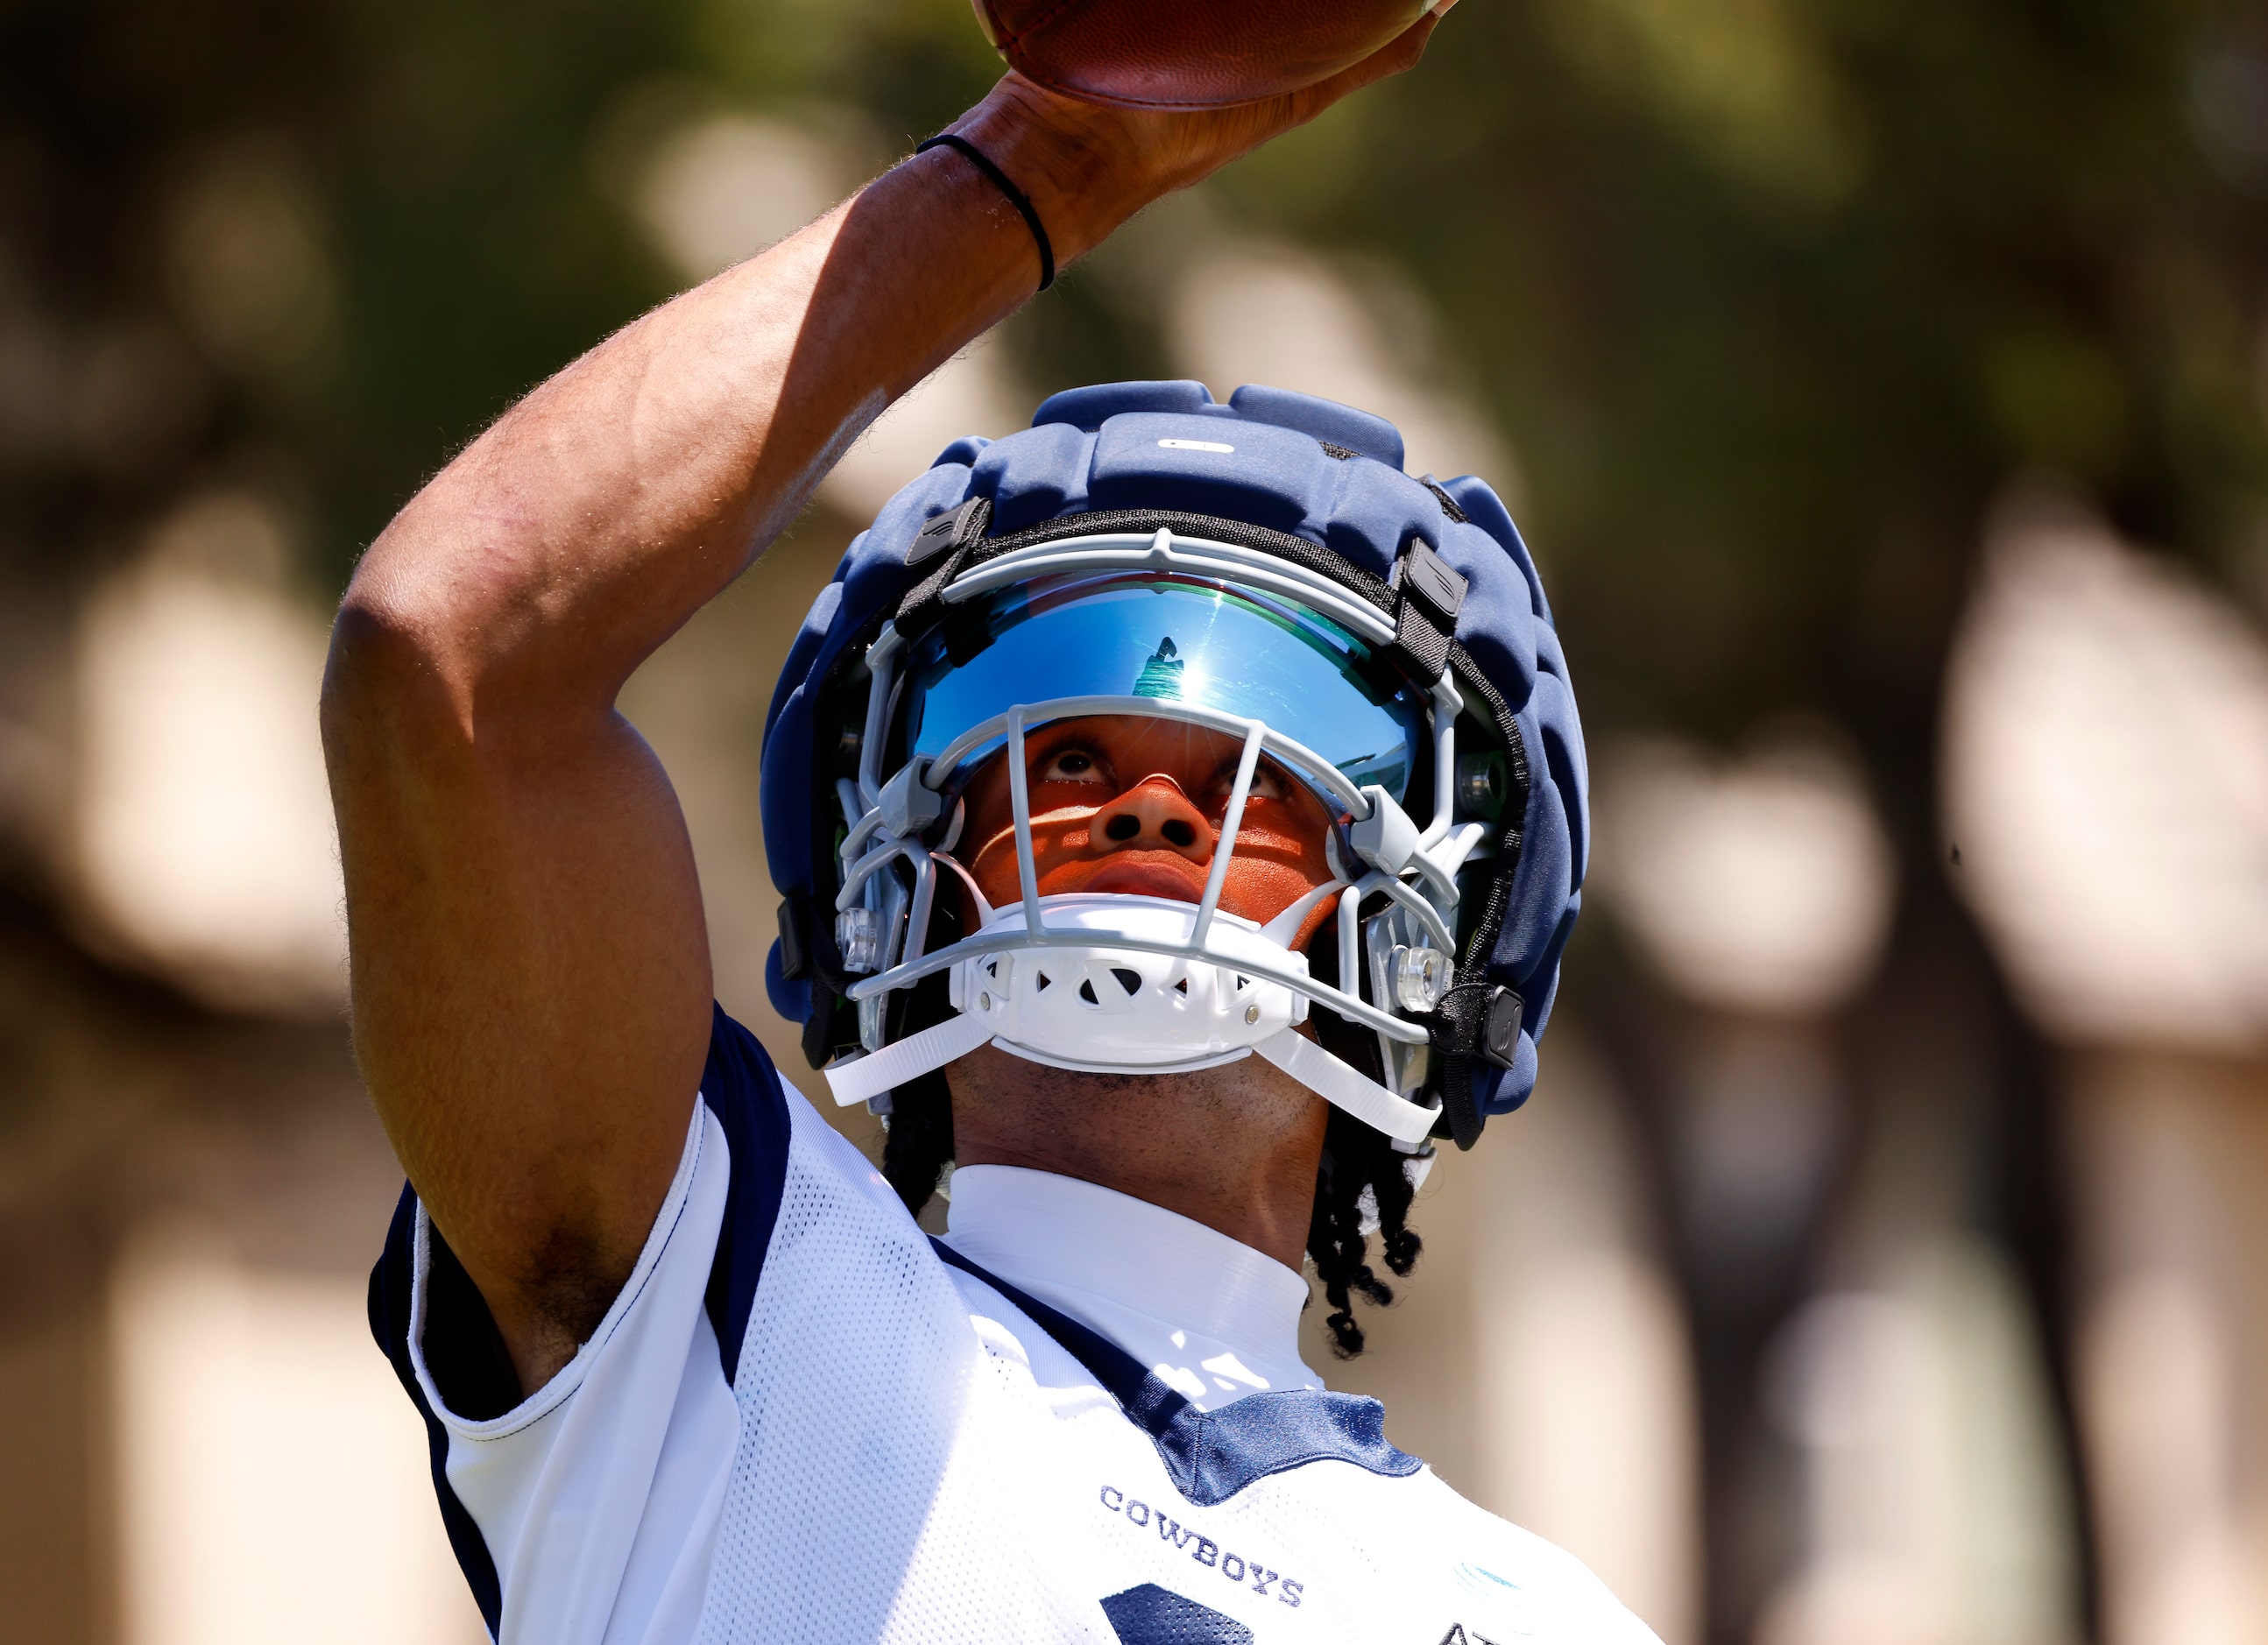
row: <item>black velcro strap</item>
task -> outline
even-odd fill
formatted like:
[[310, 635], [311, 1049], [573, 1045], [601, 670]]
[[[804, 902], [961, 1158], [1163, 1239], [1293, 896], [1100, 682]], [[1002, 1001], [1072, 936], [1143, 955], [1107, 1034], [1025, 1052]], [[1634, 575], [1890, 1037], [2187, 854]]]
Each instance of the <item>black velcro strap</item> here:
[[1414, 540], [1400, 562], [1395, 615], [1396, 634], [1393, 654], [1403, 667], [1429, 687], [1439, 680], [1447, 666], [1458, 613], [1469, 585], [1467, 580], [1421, 540]]
[[894, 619], [902, 632], [908, 632], [925, 620], [946, 588], [958, 573], [971, 547], [983, 539], [991, 518], [991, 503], [989, 498], [974, 497], [928, 521], [909, 548], [907, 564], [910, 568], [931, 563], [933, 568], [904, 595]]
[[778, 909], [783, 978], [809, 980], [812, 1007], [804, 1024], [801, 1043], [807, 1061], [814, 1069], [823, 1068], [839, 1047], [845, 1031], [843, 996], [853, 979], [843, 972], [836, 943], [831, 908], [806, 892], [791, 892]]
[[807, 899], [792, 896], [778, 904], [777, 921], [782, 978], [786, 980], [801, 980], [810, 973], [812, 951], [810, 904]]
[[1417, 601], [1403, 600], [1395, 612], [1396, 635], [1392, 651], [1393, 659], [1406, 672], [1429, 687], [1439, 680], [1447, 668], [1451, 636]]
[[814, 1070], [823, 1069], [831, 1061], [836, 1048], [836, 1024], [839, 997], [822, 982], [814, 981], [811, 1010], [804, 1024], [800, 1042], [807, 1064]]
[[1427, 1020], [1433, 1047], [1444, 1059], [1442, 1081], [1443, 1111], [1458, 1149], [1469, 1149], [1481, 1134], [1484, 1121], [1473, 1091], [1472, 1077], [1476, 1058], [1503, 1069], [1513, 1066], [1525, 1007], [1522, 997], [1509, 987], [1473, 981], [1451, 988]]
[[989, 498], [971, 497], [962, 503], [930, 519], [917, 533], [904, 557], [909, 569], [924, 564], [951, 548], [959, 547], [982, 535], [992, 508]]

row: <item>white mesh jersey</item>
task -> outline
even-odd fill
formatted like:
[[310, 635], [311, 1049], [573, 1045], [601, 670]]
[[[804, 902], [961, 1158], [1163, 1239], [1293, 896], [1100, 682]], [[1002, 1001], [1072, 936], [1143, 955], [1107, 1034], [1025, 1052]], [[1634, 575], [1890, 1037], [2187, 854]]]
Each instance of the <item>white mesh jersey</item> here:
[[1094, 1645], [1429, 1645], [1524, 1641], [1636, 1645], [1653, 1638], [1575, 1560], [1471, 1505], [1384, 1438], [1376, 1402], [1300, 1387], [1253, 1392], [1204, 1412], [1115, 1343], [927, 1238], [870, 1164], [779, 1080], [750, 1035], [722, 1015], [678, 1172], [631, 1278], [592, 1339], [548, 1386], [520, 1400], [484, 1308], [413, 1197], [407, 1193], [372, 1283], [372, 1325], [426, 1421], [444, 1520], [493, 1634], [511, 1645], [677, 1645], [681, 1641], [1092, 1641]]

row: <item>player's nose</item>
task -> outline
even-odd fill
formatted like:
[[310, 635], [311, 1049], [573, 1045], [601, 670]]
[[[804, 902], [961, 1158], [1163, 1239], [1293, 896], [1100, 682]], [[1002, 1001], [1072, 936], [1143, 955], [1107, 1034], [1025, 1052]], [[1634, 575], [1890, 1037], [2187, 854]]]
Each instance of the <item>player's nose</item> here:
[[1170, 850], [1200, 864], [1210, 860], [1214, 841], [1214, 828], [1171, 779], [1160, 774], [1147, 777], [1096, 811], [1091, 824], [1092, 848], [1101, 854], [1126, 850]]

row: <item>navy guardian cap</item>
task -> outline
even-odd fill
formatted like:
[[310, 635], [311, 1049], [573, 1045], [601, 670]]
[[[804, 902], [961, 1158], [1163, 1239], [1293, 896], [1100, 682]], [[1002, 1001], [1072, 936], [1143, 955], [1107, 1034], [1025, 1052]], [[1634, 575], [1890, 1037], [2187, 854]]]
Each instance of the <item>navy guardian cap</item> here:
[[[841, 1099], [888, 1109], [892, 1091], [986, 1043], [1049, 1066], [1151, 1073], [1261, 1055], [1413, 1154], [1435, 1135], [1469, 1148], [1487, 1118], [1524, 1102], [1577, 908], [1587, 843], [1585, 760], [1572, 686], [1531, 555], [1486, 482], [1405, 475], [1399, 433], [1380, 418], [1315, 397], [1248, 386], [1221, 405], [1197, 382], [1134, 382], [1057, 393], [1014, 436], [956, 440], [854, 540], [792, 647], [766, 723], [762, 807], [770, 870], [785, 900], [766, 983]], [[1241, 738], [1245, 751], [1204, 901], [1038, 894], [1021, 775], [1024, 732], [1048, 721], [1101, 713], [1176, 719]], [[1217, 907], [1255, 764], [1263, 758], [1310, 789], [1331, 817], [1330, 881], [1263, 927]], [[954, 857], [970, 775], [1005, 750], [1011, 759], [1023, 896], [992, 908]], [[966, 884], [978, 911], [968, 931], [938, 891], [949, 873]], [[1338, 905], [1301, 953], [1291, 933], [1329, 897]]]

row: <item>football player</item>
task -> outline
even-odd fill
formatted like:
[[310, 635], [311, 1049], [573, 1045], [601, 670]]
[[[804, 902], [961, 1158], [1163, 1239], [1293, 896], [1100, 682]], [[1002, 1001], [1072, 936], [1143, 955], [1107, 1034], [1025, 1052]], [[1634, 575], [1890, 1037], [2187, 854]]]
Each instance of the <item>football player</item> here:
[[[364, 558], [339, 616], [322, 708], [347, 878], [357, 1054], [410, 1182], [372, 1284], [372, 1326], [427, 1424], [442, 1516], [492, 1633], [529, 1645], [646, 1641], [1638, 1641], [1652, 1637], [1572, 1559], [1470, 1505], [1386, 1437], [1376, 1403], [1327, 1391], [1294, 1347], [1312, 1260], [1340, 1351], [1362, 1346], [1354, 1305], [1415, 1261], [1410, 1194], [1442, 1141], [1464, 1148], [1528, 1094], [1585, 856], [1582, 748], [1565, 669], [1528, 553], [1485, 482], [1410, 478], [1395, 429], [1364, 412], [1277, 389], [1127, 383], [1057, 394], [1020, 434], [954, 444], [856, 540], [787, 656], [762, 750], [766, 846], [784, 899], [768, 980], [839, 1102], [867, 1102], [889, 1126], [879, 1172], [779, 1078], [750, 1034], [715, 1008], [696, 868], [669, 782], [614, 700], [637, 664], [751, 562], [873, 415], [1136, 209], [1415, 57], [1425, 31], [1314, 92], [1213, 115], [1126, 113], [1057, 100], [1012, 76], [950, 133], [796, 236], [636, 322], [527, 396], [427, 486]], [[912, 1215], [944, 1186], [949, 1232], [932, 1240]]]

